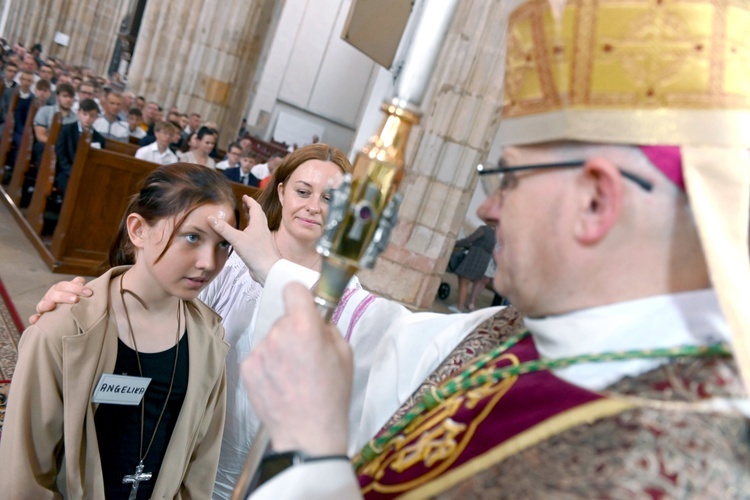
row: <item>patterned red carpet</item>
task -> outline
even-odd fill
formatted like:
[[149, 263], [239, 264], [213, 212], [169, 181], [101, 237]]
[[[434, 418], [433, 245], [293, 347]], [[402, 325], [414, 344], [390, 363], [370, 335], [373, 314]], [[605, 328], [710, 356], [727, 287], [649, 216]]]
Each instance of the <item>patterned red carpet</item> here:
[[23, 330], [23, 323], [17, 313], [4, 286], [0, 279], [0, 434], [5, 413], [5, 404], [10, 382], [17, 360], [17, 348], [20, 335]]

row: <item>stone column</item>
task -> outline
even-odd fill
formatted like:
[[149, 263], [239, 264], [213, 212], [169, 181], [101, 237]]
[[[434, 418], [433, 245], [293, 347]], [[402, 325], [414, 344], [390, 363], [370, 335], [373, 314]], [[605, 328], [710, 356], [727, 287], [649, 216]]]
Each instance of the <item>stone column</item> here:
[[[90, 67], [98, 75], [105, 75], [111, 60], [120, 24], [129, 7], [130, 0], [13, 0], [6, 26], [7, 40], [12, 43], [18, 41], [28, 48], [39, 41], [43, 46], [45, 55], [61, 58], [68, 64]], [[61, 32], [70, 36], [70, 44], [66, 47], [52, 43], [55, 32]]]
[[200, 113], [203, 119], [216, 121], [221, 132], [220, 147], [226, 146], [226, 141], [235, 136], [249, 101], [260, 54], [275, 15], [276, 3], [272, 0], [234, 0], [230, 1], [206, 0], [151, 0], [146, 7], [128, 75], [128, 89], [168, 107], [174, 105], [183, 111]]
[[463, 221], [476, 184], [475, 165], [486, 158], [490, 146], [497, 132], [503, 99], [502, 86], [504, 60], [502, 23], [505, 12], [500, 0], [461, 0], [444, 44], [424, 102], [422, 123], [414, 129], [407, 149], [406, 164], [407, 172], [401, 187], [404, 198], [399, 214], [400, 221], [392, 234], [391, 243], [382, 255], [374, 270], [360, 273], [360, 277], [367, 289], [417, 308], [428, 308], [434, 300], [451, 251]]

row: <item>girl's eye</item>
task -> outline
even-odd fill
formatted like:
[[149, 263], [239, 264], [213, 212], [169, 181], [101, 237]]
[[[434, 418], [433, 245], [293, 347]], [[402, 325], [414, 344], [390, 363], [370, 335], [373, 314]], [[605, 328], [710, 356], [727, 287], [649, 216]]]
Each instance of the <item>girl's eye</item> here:
[[190, 243], [197, 243], [199, 240], [199, 236], [196, 234], [193, 233], [185, 235], [185, 239]]
[[331, 197], [329, 194], [325, 194], [323, 195], [322, 196], [322, 200], [327, 203], [330, 203]]
[[227, 250], [231, 248], [231, 247], [230, 243], [226, 241], [223, 241], [218, 244], [220, 249], [225, 250]]
[[308, 197], [310, 194], [310, 192], [306, 190], [297, 190], [298, 195], [301, 197]]

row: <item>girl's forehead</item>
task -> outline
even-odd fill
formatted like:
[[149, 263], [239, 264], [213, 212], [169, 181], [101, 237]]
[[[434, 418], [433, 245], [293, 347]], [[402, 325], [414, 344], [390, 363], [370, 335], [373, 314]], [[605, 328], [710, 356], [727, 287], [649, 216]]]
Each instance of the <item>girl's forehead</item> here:
[[221, 219], [227, 220], [230, 216], [233, 217], [234, 213], [233, 207], [228, 203], [214, 203], [206, 204], [196, 208], [193, 212], [194, 213], [199, 211], [203, 213], [203, 214], [208, 213], [217, 217]]
[[172, 226], [182, 220], [182, 226], [187, 224], [196, 225], [208, 225], [207, 216], [213, 216], [230, 222], [234, 220], [234, 208], [228, 203], [219, 204], [212, 203], [205, 204], [167, 218], [167, 224]]

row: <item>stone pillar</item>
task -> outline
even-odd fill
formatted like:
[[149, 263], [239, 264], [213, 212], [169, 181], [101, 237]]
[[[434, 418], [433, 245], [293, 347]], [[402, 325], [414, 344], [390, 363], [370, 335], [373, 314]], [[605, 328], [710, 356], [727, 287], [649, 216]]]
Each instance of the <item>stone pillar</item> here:
[[[19, 42], [28, 48], [39, 41], [43, 46], [45, 55], [60, 58], [69, 64], [89, 67], [98, 75], [106, 75], [112, 56], [120, 24], [129, 7], [130, 0], [14, 0], [9, 13], [6, 28], [6, 38], [10, 43]], [[70, 41], [67, 47], [52, 43], [56, 31], [69, 35]]]
[[274, 0], [239, 0], [229, 1], [207, 0], [151, 0], [146, 7], [128, 75], [128, 90], [168, 107], [174, 105], [183, 111], [200, 113], [203, 119], [216, 121], [221, 132], [220, 147], [226, 147], [226, 141], [235, 137], [251, 96], [255, 73], [266, 36], [271, 28], [276, 6]]
[[501, 8], [501, 0], [461, 0], [444, 44], [422, 108], [423, 116], [421, 124], [413, 129], [406, 157], [406, 175], [400, 189], [405, 196], [399, 214], [400, 222], [392, 233], [391, 244], [381, 256], [374, 270], [359, 273], [365, 287], [377, 293], [417, 308], [428, 308], [434, 300], [451, 251], [462, 224], [477, 181], [475, 165], [486, 158], [490, 146], [497, 132], [503, 100], [502, 87], [504, 60], [502, 25], [506, 8]]

